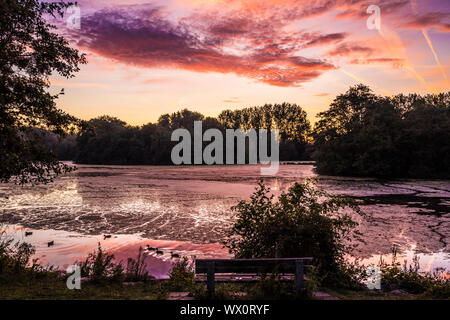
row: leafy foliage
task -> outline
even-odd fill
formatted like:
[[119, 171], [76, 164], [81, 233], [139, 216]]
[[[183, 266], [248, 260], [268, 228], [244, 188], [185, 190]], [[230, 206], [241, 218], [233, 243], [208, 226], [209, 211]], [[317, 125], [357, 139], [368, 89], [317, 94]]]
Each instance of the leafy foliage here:
[[186, 290], [190, 290], [193, 288], [195, 275], [192, 263], [191, 263], [187, 257], [183, 257], [174, 263], [171, 270], [169, 272], [169, 285], [170, 289], [175, 291]]
[[124, 278], [124, 271], [121, 263], [113, 263], [114, 255], [103, 251], [99, 242], [98, 246], [98, 250], [90, 253], [84, 262], [79, 263], [81, 271], [81, 275], [84, 277], [89, 277], [89, 280], [95, 283], [118, 282], [123, 282]]
[[70, 3], [53, 3], [34, 0], [19, 0], [7, 1], [1, 0], [0, 5], [1, 18], [0, 23], [0, 147], [0, 182], [6, 182], [12, 179], [20, 183], [35, 182], [50, 182], [54, 176], [70, 170], [70, 168], [60, 163], [50, 150], [41, 144], [41, 136], [33, 132], [32, 128], [39, 127], [44, 128], [60, 136], [80, 123], [77, 119], [56, 108], [55, 101], [61, 93], [53, 95], [48, 92], [49, 84], [49, 77], [55, 72], [62, 76], [69, 78], [79, 70], [78, 65], [86, 62], [85, 56], [69, 46], [68, 41], [54, 32], [55, 27], [45, 21], [44, 16], [49, 15], [53, 17], [63, 16], [64, 10]]
[[237, 212], [236, 221], [231, 230], [225, 243], [229, 250], [238, 258], [287, 257], [314, 257], [317, 266], [325, 282], [329, 282], [336, 273], [343, 274], [343, 270], [348, 271], [344, 256], [352, 251], [355, 245], [350, 244], [351, 240], [359, 239], [360, 234], [355, 228], [358, 223], [354, 220], [355, 216], [364, 216], [353, 200], [329, 194], [316, 189], [311, 180], [303, 184], [296, 183], [290, 187], [288, 193], [282, 193], [277, 202], [261, 181], [254, 194], [250, 197], [250, 201], [242, 201], [231, 209]]
[[450, 298], [450, 279], [444, 276], [444, 269], [437, 269], [432, 272], [420, 272], [419, 256], [413, 256], [413, 264], [408, 265], [405, 259], [403, 266], [397, 261], [397, 249], [395, 245], [393, 248], [393, 256], [391, 264], [387, 264], [381, 258], [379, 264], [382, 275], [381, 280], [381, 284], [383, 288], [397, 287], [413, 294], [422, 294], [436, 298]]
[[150, 124], [140, 127], [129, 126], [124, 122], [116, 118], [106, 116], [102, 116], [89, 121], [85, 130], [82, 130], [76, 139], [76, 155], [74, 159], [77, 163], [102, 164], [131, 164], [135, 165], [142, 164], [170, 164], [170, 159], [171, 145], [170, 141], [171, 131], [160, 125]]
[[143, 250], [140, 246], [137, 258], [138, 259], [128, 258], [127, 262], [126, 275], [126, 280], [135, 282], [140, 281], [146, 281], [150, 278], [147, 270], [147, 266], [145, 262], [146, 258], [147, 257], [143, 254]]
[[320, 119], [316, 125], [313, 134], [315, 150], [312, 157], [317, 163], [317, 171], [322, 174], [358, 176], [443, 178], [450, 177], [450, 92], [422, 96], [415, 94], [386, 97], [377, 96], [366, 86], [361, 84], [349, 89], [346, 93], [337, 96], [327, 111], [319, 113]]
[[250, 299], [255, 300], [289, 300], [299, 298], [308, 298], [309, 290], [299, 294], [297, 294], [295, 289], [295, 285], [293, 281], [283, 282], [281, 280], [281, 276], [277, 273], [273, 273], [266, 275], [261, 275], [259, 281], [250, 288], [248, 294]]
[[12, 239], [7, 237], [6, 233], [0, 230], [0, 283], [24, 282], [41, 278], [52, 275], [53, 267], [44, 267], [39, 264], [37, 259], [32, 259], [36, 249], [30, 244], [23, 242], [14, 243]]
[[280, 104], [265, 104], [264, 106], [247, 108], [236, 110], [227, 110], [223, 111], [219, 114], [218, 119], [225, 128], [241, 128], [242, 130], [255, 129], [278, 129], [280, 134], [280, 160], [284, 161], [291, 160], [304, 160], [308, 158], [309, 142], [309, 137], [311, 126], [307, 118], [306, 112], [299, 106], [295, 104], [285, 103]]
[[[191, 140], [194, 136], [194, 121], [202, 121], [203, 132], [211, 128], [219, 129], [225, 136], [225, 130], [229, 128], [246, 130], [251, 128], [280, 129], [280, 160], [299, 160], [308, 158], [309, 143], [308, 136], [310, 125], [306, 117], [306, 113], [298, 106], [285, 103], [280, 105], [269, 105], [233, 111], [227, 110], [216, 118], [203, 116], [202, 114], [184, 109], [174, 113], [161, 115], [156, 123], [149, 123], [143, 126], [131, 126], [116, 118], [108, 116], [102, 116], [89, 120], [83, 130], [78, 133], [75, 141], [66, 139], [57, 144], [50, 136], [44, 141], [44, 145], [51, 148], [57, 154], [60, 159], [71, 159], [78, 163], [122, 165], [160, 165], [172, 164], [171, 157], [171, 151], [176, 142], [171, 142], [171, 135], [173, 131], [179, 128], [187, 129], [191, 134]], [[227, 155], [225, 146], [222, 154]], [[259, 121], [255, 120], [259, 113]], [[204, 142], [205, 147], [209, 142]]]

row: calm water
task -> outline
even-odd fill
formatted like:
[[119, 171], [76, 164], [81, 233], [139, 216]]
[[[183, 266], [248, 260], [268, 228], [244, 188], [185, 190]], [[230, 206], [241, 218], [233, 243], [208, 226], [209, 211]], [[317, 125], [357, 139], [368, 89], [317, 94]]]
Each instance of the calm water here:
[[[164, 255], [149, 254], [148, 264], [152, 274], [161, 277], [166, 275], [171, 263], [170, 251], [188, 256], [205, 257], [228, 257], [228, 252], [220, 244], [233, 221], [233, 216], [230, 207], [242, 199], [247, 199], [254, 190], [260, 171], [260, 166], [199, 166], [195, 167], [119, 166], [94, 166], [80, 165], [75, 173], [57, 179], [54, 183], [44, 186], [22, 187], [11, 184], [0, 184], [0, 223], [4, 224], [10, 236], [18, 240], [24, 240], [36, 246], [38, 256], [42, 262], [63, 267], [84, 257], [96, 247], [98, 242], [115, 254], [118, 259], [125, 259], [136, 254], [139, 247], [147, 244], [163, 249]], [[316, 178], [320, 187], [332, 193], [354, 196], [365, 201], [362, 209], [371, 215], [367, 221], [362, 221], [360, 228], [364, 235], [365, 241], [354, 254], [368, 263], [377, 261], [382, 254], [388, 261], [393, 243], [399, 245], [403, 257], [410, 261], [414, 254], [419, 254], [422, 270], [430, 270], [440, 266], [450, 269], [450, 181], [403, 180], [383, 181], [372, 179], [316, 176], [311, 165], [282, 165], [277, 176], [263, 179], [276, 195], [285, 190], [295, 181], [303, 181], [307, 178]], [[55, 240], [55, 246], [48, 248], [46, 242]], [[102, 234], [112, 234], [112, 238], [104, 239]], [[33, 231], [32, 235], [25, 238], [25, 231]]]

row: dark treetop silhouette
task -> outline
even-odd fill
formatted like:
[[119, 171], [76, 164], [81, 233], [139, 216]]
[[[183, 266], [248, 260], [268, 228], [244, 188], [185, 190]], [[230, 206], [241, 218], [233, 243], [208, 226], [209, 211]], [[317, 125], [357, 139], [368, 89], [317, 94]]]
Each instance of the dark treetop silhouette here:
[[336, 97], [329, 109], [319, 114], [319, 120], [312, 131], [305, 112], [297, 105], [287, 103], [224, 111], [216, 118], [206, 117], [199, 113], [186, 110], [162, 115], [156, 123], [150, 123], [141, 127], [128, 125], [120, 119], [104, 116], [90, 120], [88, 129], [81, 130], [77, 136], [72, 135], [60, 141], [50, 134], [44, 135], [44, 143], [55, 151], [59, 158], [74, 160], [78, 163], [101, 164], [171, 164], [170, 153], [175, 142], [170, 141], [171, 132], [178, 128], [185, 128], [192, 132], [194, 121], [203, 120], [203, 130], [214, 127], [223, 130], [227, 128], [255, 129], [266, 128], [280, 130], [280, 160], [308, 160], [310, 156], [316, 161], [318, 173], [332, 175], [392, 177], [450, 178], [450, 93], [431, 94], [422, 96], [413, 94], [390, 97], [377, 96], [366, 86], [361, 84], [350, 88], [347, 92]]
[[78, 120], [55, 107], [55, 100], [59, 95], [52, 95], [47, 91], [49, 87], [48, 80], [50, 75], [54, 72], [68, 78], [78, 71], [78, 64], [86, 62], [85, 57], [76, 50], [71, 48], [66, 40], [54, 32], [55, 27], [47, 23], [44, 19], [44, 15], [62, 16], [65, 8], [71, 3], [43, 3], [33, 0], [17, 0], [15, 1], [0, 1], [0, 93], [0, 181], [5, 182], [15, 178], [19, 183], [34, 182], [48, 182], [54, 175], [70, 170], [67, 166], [61, 164], [52, 152], [42, 146], [40, 136], [31, 128], [42, 127], [60, 136], [72, 127], [79, 124]]
[[393, 97], [384, 97], [375, 95], [368, 87], [360, 84], [349, 89], [346, 93], [337, 96], [328, 110], [320, 113], [318, 122], [313, 133], [315, 151], [313, 157], [317, 162], [317, 171], [323, 174], [357, 176], [399, 177], [438, 178], [450, 178], [450, 92], [420, 96], [416, 94], [405, 95], [401, 94]]
[[204, 131], [210, 128], [273, 129], [280, 129], [280, 160], [308, 160], [313, 150], [312, 158], [317, 161], [317, 173], [333, 175], [395, 177], [450, 178], [450, 92], [422, 96], [414, 94], [385, 97], [376, 95], [366, 86], [361, 84], [350, 88], [346, 93], [337, 96], [327, 111], [319, 113], [319, 120], [312, 131], [305, 112], [299, 105], [287, 103], [224, 111], [216, 118], [206, 117], [199, 113], [186, 110], [162, 115], [156, 123], [150, 123], [143, 126], [130, 126], [117, 118], [102, 116], [86, 122], [81, 121], [56, 108], [55, 101], [60, 94], [52, 95], [48, 92], [50, 75], [54, 72], [69, 78], [79, 70], [77, 65], [86, 63], [85, 56], [70, 47], [66, 40], [52, 31], [55, 27], [45, 22], [43, 15], [62, 16], [64, 9], [70, 4], [56, 3], [42, 3], [31, 0], [0, 1], [1, 16], [0, 27], [1, 34], [0, 43], [0, 182], [6, 182], [13, 179], [21, 183], [51, 181], [54, 176], [72, 170], [69, 166], [62, 164], [58, 160], [73, 160], [78, 163], [103, 164], [172, 164], [170, 154], [174, 143], [170, 139], [172, 131], [178, 128], [186, 128], [192, 132], [194, 120], [202, 120]]

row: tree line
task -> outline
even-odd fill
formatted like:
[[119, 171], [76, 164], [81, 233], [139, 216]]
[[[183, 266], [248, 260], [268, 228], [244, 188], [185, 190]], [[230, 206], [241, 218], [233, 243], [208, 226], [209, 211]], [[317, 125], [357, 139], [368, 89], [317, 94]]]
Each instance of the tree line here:
[[203, 130], [214, 128], [222, 130], [229, 128], [280, 129], [280, 160], [315, 160], [317, 172], [321, 174], [338, 175], [392, 177], [450, 178], [450, 92], [423, 95], [413, 94], [385, 97], [374, 94], [367, 86], [360, 84], [337, 96], [326, 111], [319, 113], [317, 122], [313, 128], [307, 119], [306, 112], [298, 105], [286, 103], [234, 110], [225, 110], [216, 117], [206, 117], [199, 113], [186, 110], [162, 115], [157, 122], [139, 126], [131, 126], [117, 118], [103, 116], [83, 122], [56, 107], [56, 99], [65, 92], [49, 94], [49, 77], [56, 74], [70, 79], [79, 70], [79, 66], [87, 62], [84, 54], [71, 47], [64, 37], [55, 33], [55, 27], [47, 22], [44, 17], [49, 15], [62, 17], [69, 4], [31, 0], [0, 1], [2, 16], [0, 23], [0, 166], [0, 182], [16, 181], [20, 183], [51, 181], [55, 176], [73, 170], [58, 160], [72, 160], [78, 163], [105, 164], [171, 164], [171, 150], [174, 144], [170, 139], [172, 131], [178, 128], [185, 128], [192, 131], [194, 121], [203, 120]]
[[89, 120], [85, 128], [75, 135], [70, 135], [61, 140], [48, 137], [44, 140], [60, 159], [89, 164], [171, 165], [171, 151], [176, 142], [171, 142], [171, 133], [178, 128], [185, 128], [192, 133], [194, 121], [203, 121], [203, 129], [216, 128], [223, 131], [228, 128], [245, 130], [252, 129], [278, 129], [280, 133], [280, 161], [307, 160], [315, 160], [317, 173], [331, 175], [389, 177], [450, 178], [450, 92], [424, 95], [412, 94], [387, 97], [374, 94], [369, 87], [360, 84], [350, 88], [347, 92], [336, 97], [327, 110], [318, 114], [318, 120], [313, 128], [308, 120], [306, 112], [299, 105], [286, 103], [260, 106], [235, 110], [224, 110], [216, 117], [206, 117], [199, 113], [187, 110], [162, 115], [156, 123], [151, 123], [141, 126], [131, 126], [116, 118], [104, 116]]
[[[280, 140], [280, 160], [305, 160], [309, 159], [310, 146], [309, 137], [311, 126], [306, 116], [306, 112], [299, 106], [294, 104], [285, 103], [272, 105], [268, 104], [261, 107], [247, 108], [233, 111], [225, 110], [217, 117], [206, 117], [200, 113], [184, 109], [175, 113], [161, 115], [156, 123], [150, 123], [140, 126], [129, 125], [117, 118], [108, 116], [101, 116], [87, 121], [83, 129], [60, 140], [56, 135], [49, 132], [42, 132], [42, 144], [50, 148], [60, 160], [72, 160], [76, 163], [85, 164], [136, 165], [172, 165], [171, 156], [172, 147], [179, 142], [171, 141], [171, 136], [173, 131], [180, 128], [187, 129], [194, 136], [194, 121], [202, 121], [203, 132], [212, 128], [218, 129], [224, 133], [226, 129], [240, 129], [244, 131], [250, 129], [278, 129]], [[248, 153], [248, 142], [246, 152]], [[247, 163], [249, 158], [247, 154]]]
[[346, 93], [337, 96], [331, 104], [329, 109], [319, 114], [319, 120], [316, 124], [312, 136], [314, 140], [314, 150], [313, 157], [317, 165], [317, 172], [322, 174], [352, 176], [396, 177], [423, 178], [450, 178], [450, 92], [424, 95], [412, 94], [405, 95], [401, 94], [391, 97], [379, 96], [374, 94], [369, 87], [361, 84], [350, 88]]

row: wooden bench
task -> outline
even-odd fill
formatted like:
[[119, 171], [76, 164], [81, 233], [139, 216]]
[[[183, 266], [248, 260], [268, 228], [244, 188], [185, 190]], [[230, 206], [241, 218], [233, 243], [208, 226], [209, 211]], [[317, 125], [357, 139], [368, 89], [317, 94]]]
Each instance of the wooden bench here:
[[297, 292], [301, 291], [303, 287], [304, 275], [304, 270], [305, 266], [311, 266], [306, 262], [310, 262], [314, 259], [310, 257], [305, 257], [301, 258], [269, 258], [247, 259], [195, 259], [195, 274], [207, 274], [207, 290], [210, 295], [214, 293], [215, 285], [215, 274], [233, 273], [246, 274], [266, 274], [276, 272], [280, 274], [294, 274]]

